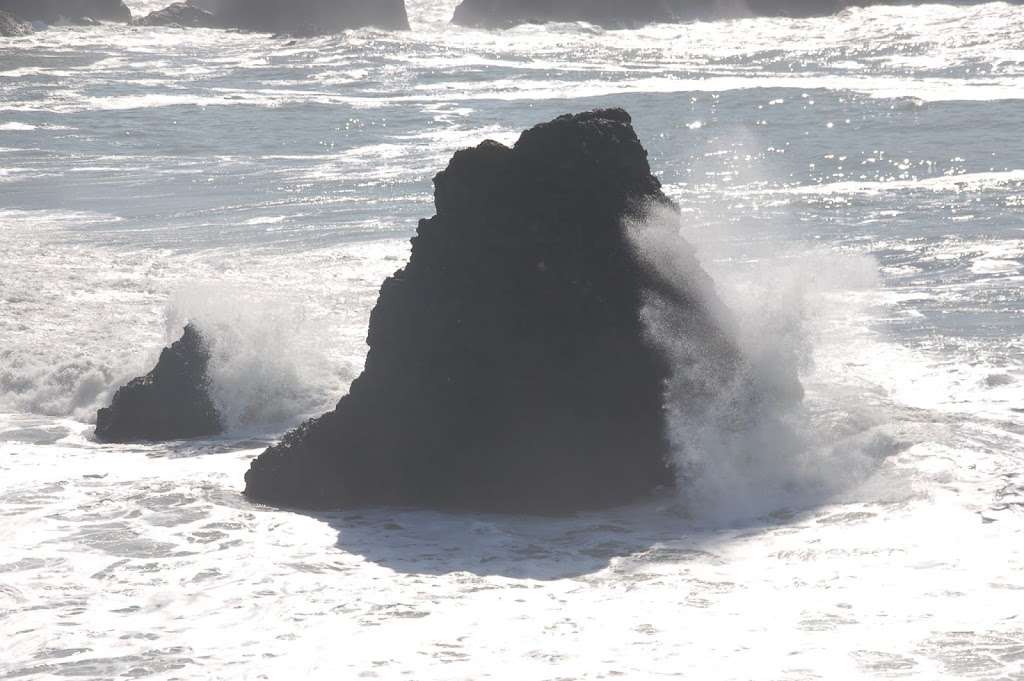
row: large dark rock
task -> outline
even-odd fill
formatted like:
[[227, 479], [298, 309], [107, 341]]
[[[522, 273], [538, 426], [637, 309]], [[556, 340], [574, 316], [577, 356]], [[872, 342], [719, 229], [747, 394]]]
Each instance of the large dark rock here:
[[222, 431], [221, 419], [207, 391], [207, 369], [209, 354], [201, 335], [194, 325], [188, 324], [181, 338], [162, 351], [156, 367], [147, 375], [134, 379], [116, 392], [110, 407], [98, 410], [95, 433], [98, 440], [108, 442], [156, 441], [196, 437], [216, 434]]
[[[640, 312], [646, 291], [665, 285], [640, 262], [623, 231], [622, 217], [639, 213], [651, 202], [669, 203], [624, 110], [606, 110], [559, 118], [526, 131], [512, 149], [492, 141], [458, 152], [434, 181], [437, 216], [420, 222], [408, 265], [385, 281], [370, 320], [366, 366], [334, 411], [306, 423], [255, 459], [246, 477], [246, 494], [257, 501], [297, 507], [322, 508], [383, 504], [523, 512], [561, 511], [625, 503], [675, 481], [666, 461], [667, 443], [662, 396], [669, 368], [661, 353], [646, 340]], [[719, 333], [701, 306], [682, 292], [668, 293], [689, 310], [694, 341], [711, 343]]]
[[610, 28], [638, 26], [653, 23], [738, 18], [753, 16], [782, 16], [799, 17], [822, 16], [833, 14], [847, 7], [874, 4], [895, 4], [886, 0], [632, 0], [625, 2], [618, 0], [463, 0], [454, 13], [453, 22], [460, 25], [489, 28], [497, 28], [526, 23], [566, 22], [583, 21]]
[[0, 0], [0, 9], [11, 13], [26, 21], [40, 21], [48, 23], [56, 23], [63, 20], [72, 22], [86, 20], [129, 22], [132, 14], [122, 0]]
[[410, 28], [404, 0], [188, 0], [194, 5], [212, 13], [217, 26], [259, 32], [301, 34], [308, 35], [336, 33], [343, 30], [371, 26], [386, 29], [405, 30]]
[[22, 36], [31, 33], [33, 29], [31, 24], [21, 20], [8, 12], [0, 10], [0, 37], [9, 37]]
[[220, 27], [221, 24], [213, 13], [189, 2], [176, 2], [166, 8], [152, 12], [144, 17], [137, 19], [134, 23], [144, 26], [169, 26], [215, 28]]

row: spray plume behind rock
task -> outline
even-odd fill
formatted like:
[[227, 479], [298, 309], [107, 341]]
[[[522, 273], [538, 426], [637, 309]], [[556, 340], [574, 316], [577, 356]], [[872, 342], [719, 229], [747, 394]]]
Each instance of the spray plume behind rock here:
[[[642, 314], [649, 339], [662, 350], [671, 368], [665, 391], [667, 427], [681, 496], [690, 516], [712, 523], [746, 522], [778, 511], [797, 509], [823, 502], [866, 479], [895, 444], [879, 427], [882, 421], [836, 385], [818, 386], [809, 400], [800, 379], [814, 368], [815, 326], [826, 302], [823, 293], [841, 278], [845, 286], [870, 287], [875, 282], [873, 263], [833, 254], [812, 253], [780, 263], [776, 259], [747, 251], [745, 258], [760, 262], [760, 267], [745, 270], [712, 264], [706, 252], [699, 264], [694, 244], [701, 236], [691, 229], [684, 240], [679, 212], [672, 206], [651, 204], [641, 216], [625, 220], [625, 228], [639, 257], [659, 275], [664, 287], [648, 289]], [[709, 351], [713, 346], [694, 342], [690, 309], [704, 309], [722, 335], [720, 343], [735, 349], [735, 355]], [[699, 297], [695, 304], [679, 305], [678, 292]], [[714, 287], [706, 271], [709, 266], [714, 275]], [[822, 269], [830, 276], [817, 276]]]

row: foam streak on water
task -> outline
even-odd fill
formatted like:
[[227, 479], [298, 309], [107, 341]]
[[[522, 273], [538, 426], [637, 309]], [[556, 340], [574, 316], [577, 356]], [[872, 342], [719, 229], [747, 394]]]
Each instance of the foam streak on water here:
[[[1024, 679], [1024, 146], [1024, 8], [1003, 3], [852, 9], [832, 18], [751, 20], [606, 31], [577, 23], [489, 32], [449, 27], [452, 0], [409, 0], [412, 33], [367, 31], [303, 40], [202, 30], [63, 27], [0, 42], [0, 626], [0, 678], [148, 678], [687, 679]], [[682, 490], [632, 507], [555, 519], [375, 509], [312, 516], [254, 506], [239, 495], [248, 461], [292, 424], [330, 408], [362, 366], [367, 318], [381, 280], [402, 265], [417, 219], [431, 215], [431, 179], [455, 150], [488, 137], [511, 143], [519, 130], [564, 112], [611, 105], [626, 107], [680, 215], [652, 220], [642, 248], [670, 281], [686, 281], [691, 256], [713, 277], [721, 314], [747, 362], [739, 379], [700, 413], [668, 403]], [[90, 437], [95, 413], [126, 380], [148, 369], [187, 319], [199, 323], [212, 349], [212, 391], [230, 426], [223, 438], [161, 445], [101, 446]], [[675, 358], [687, 356], [667, 310], [650, 301], [651, 334]], [[772, 395], [741, 429], [724, 417]], [[785, 389], [793, 372], [805, 387], [802, 401]], [[133, 10], [155, 9], [162, 0], [135, 0]]]

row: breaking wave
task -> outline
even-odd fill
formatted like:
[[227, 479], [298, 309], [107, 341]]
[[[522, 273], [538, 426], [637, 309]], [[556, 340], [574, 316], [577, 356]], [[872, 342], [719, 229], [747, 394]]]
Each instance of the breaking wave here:
[[[727, 523], [758, 518], [775, 512], [814, 505], [867, 479], [895, 443], [884, 431], [885, 418], [858, 402], [855, 391], [846, 390], [840, 383], [822, 385], [822, 376], [815, 376], [815, 343], [822, 321], [840, 313], [828, 306], [842, 304], [849, 318], [849, 296], [833, 304], [828, 292], [876, 286], [874, 263], [868, 259], [816, 252], [782, 258], [747, 251], [742, 258], [720, 256], [709, 266], [714, 284], [698, 261], [694, 247], [683, 237], [679, 214], [669, 207], [650, 207], [643, 219], [627, 221], [627, 232], [640, 256], [677, 291], [696, 295], [738, 354], [739, 360], [723, 360], [721, 348], [694, 335], [689, 306], [679, 306], [671, 296], [650, 291], [642, 313], [649, 336], [665, 353], [672, 364], [672, 374], [665, 391], [673, 458], [684, 503], [690, 513], [706, 521]], [[802, 378], [814, 383], [805, 390]]]
[[344, 368], [332, 365], [323, 349], [323, 339], [331, 337], [326, 325], [308, 315], [302, 303], [284, 294], [274, 294], [220, 283], [190, 285], [177, 291], [171, 298], [165, 315], [168, 340], [176, 339], [187, 322], [192, 322], [200, 329], [210, 352], [208, 374], [211, 395], [230, 433], [271, 430], [292, 425], [305, 416], [330, 409], [340, 392], [339, 385], [349, 378]]

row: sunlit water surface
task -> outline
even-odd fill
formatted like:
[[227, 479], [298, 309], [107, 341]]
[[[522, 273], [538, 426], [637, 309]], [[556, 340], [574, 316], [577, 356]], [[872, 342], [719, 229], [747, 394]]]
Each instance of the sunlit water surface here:
[[[679, 679], [1024, 679], [1024, 8], [1001, 4], [862, 9], [810, 21], [754, 20], [604, 32], [585, 25], [525, 27], [497, 34], [449, 27], [451, 1], [412, 0], [410, 33], [359, 32], [302, 40], [199, 30], [67, 27], [0, 42], [0, 662], [3, 678]], [[455, 515], [386, 508], [313, 516], [255, 506], [240, 496], [248, 461], [289, 427], [332, 406], [362, 366], [366, 322], [381, 280], [403, 264], [417, 219], [432, 215], [431, 179], [456, 149], [490, 138], [511, 143], [521, 129], [558, 114], [604, 106], [627, 107], [656, 171], [683, 212], [683, 230], [737, 314], [743, 343], [754, 356], [794, 358], [808, 388], [805, 404], [786, 421], [800, 433], [799, 448], [771, 438], [715, 438], [685, 461], [697, 475], [684, 489], [629, 508], [560, 518]], [[125, 380], [146, 370], [187, 318], [200, 321], [215, 348], [210, 378], [231, 431], [221, 438], [150, 446], [100, 446], [90, 436], [96, 411]], [[163, 3], [137, 0], [135, 11]]]

